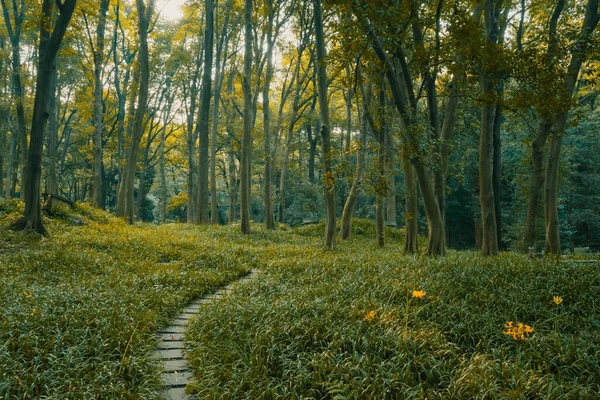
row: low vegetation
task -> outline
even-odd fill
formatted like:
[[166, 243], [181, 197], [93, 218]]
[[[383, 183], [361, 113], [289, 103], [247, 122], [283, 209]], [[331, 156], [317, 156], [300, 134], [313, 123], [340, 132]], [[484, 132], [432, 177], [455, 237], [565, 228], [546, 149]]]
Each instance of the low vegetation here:
[[17, 201], [0, 201], [0, 302], [3, 308], [0, 314], [0, 398], [21, 398], [44, 397], [65, 399], [112, 398], [155, 398], [160, 383], [158, 370], [148, 351], [155, 345], [154, 331], [187, 302], [229, 282], [248, 272], [252, 262], [225, 242], [216, 242], [210, 229], [176, 225], [130, 227], [118, 220], [84, 206], [79, 206], [74, 210], [55, 210], [56, 218], [47, 220], [53, 236], [45, 238], [9, 231], [5, 227], [20, 215], [23, 206]]
[[[133, 227], [79, 204], [75, 210], [55, 211], [55, 217], [47, 220], [54, 236], [45, 239], [0, 228], [0, 300], [4, 306], [0, 319], [0, 398], [155, 398], [160, 384], [158, 367], [149, 352], [156, 341], [152, 333], [184, 304], [257, 268], [259, 275], [218, 302], [205, 304], [186, 335], [196, 380], [190, 389], [203, 398], [412, 398], [453, 399], [540, 398], [593, 399], [600, 393], [600, 309], [600, 279], [597, 263], [575, 262], [571, 259], [536, 259], [507, 253], [489, 259], [472, 252], [451, 252], [444, 258], [402, 255], [402, 230], [388, 230], [388, 247], [375, 248], [373, 223], [355, 220], [353, 239], [340, 243], [337, 252], [321, 250], [323, 224], [275, 231], [255, 230], [251, 236], [240, 235], [238, 226], [206, 227], [175, 225]], [[0, 226], [5, 227], [23, 207], [17, 202], [0, 203]]]
[[[186, 337], [192, 348], [191, 359], [197, 381], [193, 388], [201, 398], [373, 398], [460, 399], [535, 398], [596, 399], [600, 392], [600, 343], [597, 338], [600, 327], [600, 279], [597, 263], [577, 263], [564, 259], [537, 259], [506, 253], [494, 258], [485, 258], [473, 252], [451, 252], [445, 259], [402, 255], [399, 241], [383, 249], [374, 248], [374, 235], [356, 235], [351, 241], [342, 243], [336, 253], [319, 249], [322, 227], [302, 227], [290, 232], [259, 232], [252, 241], [253, 249], [262, 261], [258, 279], [241, 287], [222, 301], [205, 305]], [[370, 232], [372, 225], [358, 221], [356, 231]], [[231, 240], [247, 240], [231, 231]]]

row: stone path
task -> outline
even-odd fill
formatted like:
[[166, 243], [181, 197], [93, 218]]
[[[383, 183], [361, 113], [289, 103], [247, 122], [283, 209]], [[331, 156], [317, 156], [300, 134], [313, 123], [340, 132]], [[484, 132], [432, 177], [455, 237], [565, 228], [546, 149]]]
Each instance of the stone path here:
[[157, 333], [157, 338], [160, 340], [155, 347], [154, 356], [162, 361], [163, 367], [162, 377], [164, 384], [164, 388], [160, 393], [161, 399], [170, 400], [175, 400], [190, 399], [190, 396], [186, 396], [185, 391], [186, 386], [193, 376], [188, 362], [185, 356], [185, 347], [184, 342], [186, 329], [189, 322], [199, 311], [202, 304], [212, 301], [216, 301], [225, 294], [231, 292], [232, 288], [240, 283], [250, 280], [256, 275], [256, 270], [252, 270], [250, 274], [245, 276], [212, 294], [196, 300], [188, 305], [183, 312], [174, 318], [167, 327], [160, 329]]

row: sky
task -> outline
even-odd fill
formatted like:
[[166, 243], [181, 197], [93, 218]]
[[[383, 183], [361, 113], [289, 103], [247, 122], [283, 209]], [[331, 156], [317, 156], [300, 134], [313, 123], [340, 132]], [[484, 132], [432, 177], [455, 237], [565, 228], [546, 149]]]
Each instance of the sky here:
[[174, 20], [179, 20], [182, 16], [181, 6], [183, 5], [185, 0], [157, 0], [155, 8], [156, 12], [161, 12], [161, 14], [165, 19]]

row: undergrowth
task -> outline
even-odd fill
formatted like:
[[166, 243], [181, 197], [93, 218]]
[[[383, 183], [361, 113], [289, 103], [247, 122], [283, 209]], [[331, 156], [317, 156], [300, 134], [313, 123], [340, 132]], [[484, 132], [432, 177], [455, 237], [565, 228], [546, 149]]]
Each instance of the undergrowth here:
[[[593, 399], [600, 397], [600, 277], [597, 264], [551, 259], [534, 260], [525, 256], [506, 253], [494, 258], [484, 258], [473, 252], [451, 252], [444, 258], [402, 255], [401, 243], [392, 240], [385, 249], [375, 248], [374, 235], [355, 234], [353, 240], [339, 243], [337, 252], [324, 251], [317, 245], [322, 234], [317, 226], [299, 228], [288, 233], [272, 233], [276, 240], [265, 240], [270, 233], [255, 234], [253, 244], [252, 251], [260, 256], [261, 272], [257, 279], [241, 287], [222, 301], [205, 305], [187, 335], [196, 382], [191, 389], [201, 398], [296, 399], [510, 399], [533, 398], [566, 399]], [[507, 328], [512, 320], [515, 327], [521, 322], [526, 335], [511, 335]], [[558, 295], [564, 300], [559, 306], [552, 300]]]
[[160, 385], [158, 365], [149, 353], [156, 341], [154, 332], [189, 301], [216, 289], [246, 273], [252, 268], [252, 260], [231, 244], [216, 241], [212, 229], [175, 225], [130, 227], [120, 221], [83, 205], [57, 214], [61, 217], [45, 220], [52, 234], [51, 238], [41, 238], [36, 235], [13, 232], [5, 228], [23, 211], [18, 201], [4, 201], [0, 206], [0, 303], [3, 307], [0, 317], [0, 398], [107, 399], [112, 398], [155, 399]]
[[252, 235], [240, 235], [238, 226], [200, 228], [186, 225], [130, 226], [81, 204], [46, 221], [53, 235], [48, 239], [4, 229], [23, 209], [19, 202], [0, 200], [0, 300], [4, 307], [0, 320], [0, 398], [156, 398], [160, 383], [158, 367], [150, 356], [157, 329], [184, 304], [256, 268], [259, 276], [218, 301], [205, 304], [187, 334], [196, 381], [191, 388], [200, 398], [293, 399], [519, 399], [523, 398], [596, 399], [600, 392], [600, 276], [596, 263], [577, 263], [554, 259], [536, 259], [508, 253], [488, 259], [471, 252], [451, 252], [444, 258], [402, 255], [402, 230], [387, 230], [388, 244], [383, 250], [375, 247], [373, 223], [355, 220], [353, 239], [339, 243], [337, 252], [322, 250], [322, 225], [266, 231], [256, 226]]

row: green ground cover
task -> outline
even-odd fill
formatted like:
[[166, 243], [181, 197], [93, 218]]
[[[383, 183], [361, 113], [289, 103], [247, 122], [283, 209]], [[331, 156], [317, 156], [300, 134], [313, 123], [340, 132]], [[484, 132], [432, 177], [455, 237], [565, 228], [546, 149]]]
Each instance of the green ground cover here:
[[[548, 259], [534, 260], [522, 255], [504, 254], [496, 258], [484, 258], [472, 252], [452, 252], [445, 258], [403, 256], [398, 239], [383, 250], [375, 247], [370, 224], [359, 223], [356, 230], [366, 233], [340, 245], [336, 254], [319, 249], [323, 227], [309, 227], [289, 232], [257, 232], [251, 240], [226, 227], [220, 234], [229, 241], [247, 242], [260, 260], [260, 276], [222, 301], [205, 305], [188, 332], [187, 339], [192, 348], [191, 359], [197, 381], [193, 388], [201, 398], [405, 399], [502, 399], [507, 398], [592, 399], [600, 397], [600, 273], [598, 263], [577, 263]], [[505, 334], [509, 321], [533, 327], [533, 333], [523, 333], [524, 341]], [[421, 299], [412, 296], [413, 289], [427, 292]], [[559, 306], [554, 303], [554, 295], [564, 299]]]
[[122, 222], [80, 206], [76, 211], [63, 212], [60, 219], [47, 220], [53, 237], [43, 239], [6, 230], [6, 225], [17, 217], [21, 206], [17, 203], [5, 203], [0, 205], [0, 367], [0, 398], [107, 399], [117, 398], [154, 399], [160, 384], [156, 362], [150, 358], [149, 351], [155, 343], [154, 331], [191, 299], [212, 291], [248, 272], [252, 266], [231, 244], [215, 241], [210, 228], [202, 229], [180, 225], [128, 227]]
[[[575, 263], [567, 260], [537, 259], [511, 254], [485, 259], [472, 252], [451, 252], [444, 259], [402, 255], [401, 231], [388, 231], [388, 247], [376, 249], [373, 224], [357, 220], [353, 240], [339, 243], [336, 253], [320, 249], [323, 225], [267, 232], [256, 226], [252, 236], [240, 235], [238, 226], [200, 228], [182, 225], [131, 227], [82, 206], [47, 221], [54, 236], [42, 239], [4, 229], [19, 214], [19, 203], [0, 204], [0, 350], [0, 398], [155, 398], [160, 384], [157, 366], [148, 353], [155, 343], [153, 332], [189, 300], [211, 291], [258, 267], [258, 277], [217, 302], [204, 305], [187, 334], [196, 381], [192, 388], [202, 398], [310, 398], [437, 399], [508, 398], [595, 399], [600, 395], [600, 271], [597, 263]], [[534, 331], [516, 339], [506, 334], [508, 322], [528, 324]], [[426, 292], [423, 298], [412, 297], [413, 289]], [[563, 302], [555, 305], [554, 296], [561, 296]]]

